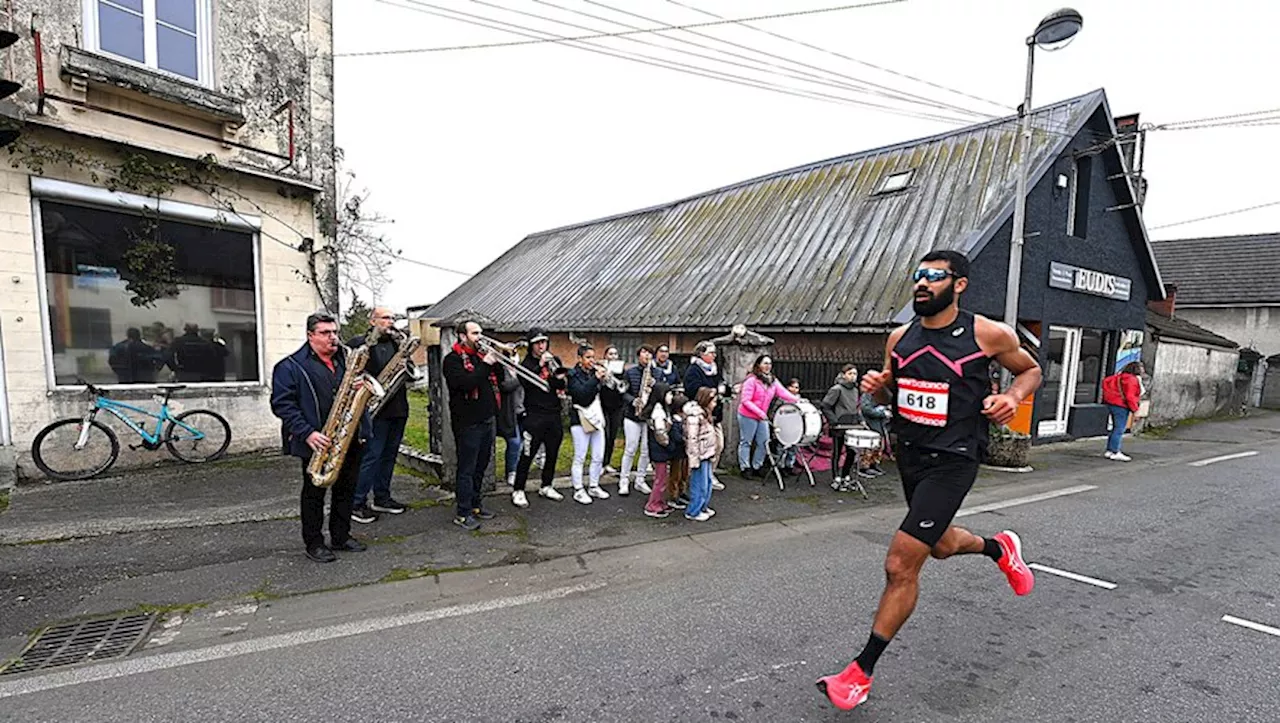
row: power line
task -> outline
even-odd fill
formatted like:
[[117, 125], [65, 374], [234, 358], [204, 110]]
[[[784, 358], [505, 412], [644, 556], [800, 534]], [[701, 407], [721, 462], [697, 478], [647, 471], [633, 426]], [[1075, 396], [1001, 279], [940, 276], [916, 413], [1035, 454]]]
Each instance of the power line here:
[[[822, 92], [777, 84], [767, 81], [634, 52], [608, 49], [585, 41], [574, 41], [573, 48], [598, 54], [711, 79], [813, 100], [874, 108], [898, 115], [942, 122], [965, 124], [973, 121], [937, 113], [922, 113]], [[544, 37], [548, 36], [569, 39], [549, 32], [530, 28], [489, 17], [477, 15], [414, 0], [410, 7], [385, 0], [377, 0], [382, 3], [472, 25], [493, 29], [528, 38]]]
[[1153, 130], [1175, 129], [1174, 127], [1194, 124], [1198, 125], [1214, 123], [1222, 121], [1231, 121], [1259, 116], [1270, 116], [1280, 114], [1280, 108], [1271, 109], [1232, 114], [1219, 116], [1156, 124], [1149, 128]]
[[475, 275], [471, 272], [467, 272], [453, 269], [410, 258], [399, 255], [392, 255], [391, 258], [394, 261], [401, 261], [426, 267], [435, 270], [459, 275], [469, 277]]
[[[916, 82], [948, 92], [995, 106], [1005, 111], [1014, 110], [1011, 106], [978, 96], [940, 84], [859, 59], [768, 30], [747, 25], [748, 19], [740, 21], [744, 28], [782, 40], [822, 53], [826, 54], [876, 70]], [[723, 17], [712, 12], [674, 0], [666, 0], [670, 3], [718, 19]]]
[[[749, 45], [738, 43], [694, 30], [684, 30], [683, 32], [729, 46], [742, 49], [754, 54], [774, 59], [841, 79], [852, 83], [841, 82], [836, 85], [853, 90], [904, 102], [915, 103], [989, 119], [994, 116], [928, 97], [877, 84], [857, 77], [766, 51]], [[751, 57], [673, 36], [667, 39], [754, 62], [778, 67]], [[547, 0], [533, 0], [541, 4], [578, 15], [631, 28], [636, 26], [558, 5]], [[582, 0], [587, 3], [621, 14], [649, 22], [659, 23], [663, 21], [609, 5], [597, 0]], [[823, 84], [830, 83], [828, 79], [801, 70], [803, 75], [813, 78]]]
[[[856, 93], [865, 92], [858, 88], [851, 88], [846, 84], [835, 84], [820, 78], [816, 81], [785, 70], [772, 70], [767, 66], [761, 69], [759, 62], [749, 57], [745, 58], [757, 65], [750, 65], [722, 59], [687, 50], [672, 48], [641, 39], [627, 37], [622, 40], [653, 47], [666, 51], [689, 56], [703, 60], [741, 68], [756, 72], [762, 72], [842, 90], [851, 90]], [[580, 30], [592, 31], [596, 28], [508, 7], [483, 0], [471, 0], [475, 4], [485, 6], [501, 12], [507, 12], [541, 21], [548, 22]], [[556, 5], [545, 0], [534, 0], [545, 5], [606, 22], [621, 23]], [[970, 110], [931, 101], [928, 103], [938, 109], [987, 117]], [[414, 4], [422, 4], [415, 0], [408, 0]], [[710, 49], [714, 52], [729, 53]], [[745, 57], [738, 54], [732, 54], [738, 57]], [[893, 106], [878, 106], [884, 108]], [[700, 44], [699, 47], [708, 48]]]
[[639, 29], [609, 33], [599, 33], [574, 37], [564, 37], [465, 45], [390, 50], [335, 53], [333, 57], [362, 57], [470, 50], [479, 49], [508, 47], [618, 37], [650, 33], [658, 33], [695, 28], [813, 15], [841, 11], [902, 3], [907, 0], [875, 0], [868, 2], [764, 15], [738, 19], [723, 19], [708, 22]]
[[1280, 200], [1253, 206], [1185, 220], [1171, 223], [1148, 227], [1148, 230], [1155, 230], [1200, 222], [1239, 214], [1264, 208], [1276, 206], [1280, 206]]

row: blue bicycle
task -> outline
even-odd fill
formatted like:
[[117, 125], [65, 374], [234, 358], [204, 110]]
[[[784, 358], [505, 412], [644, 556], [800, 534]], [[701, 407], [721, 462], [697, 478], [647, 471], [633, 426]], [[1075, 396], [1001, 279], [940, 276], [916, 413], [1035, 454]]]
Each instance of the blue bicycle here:
[[[110, 469], [119, 457], [120, 445], [116, 432], [95, 418], [101, 412], [112, 414], [142, 439], [139, 445], [130, 445], [131, 449], [144, 448], [153, 452], [163, 444], [175, 458], [188, 463], [198, 463], [216, 460], [226, 452], [231, 440], [231, 429], [225, 418], [213, 411], [198, 409], [172, 414], [169, 401], [172, 392], [184, 389], [186, 385], [159, 385], [163, 394], [152, 397], [161, 405], [158, 413], [108, 398], [102, 390], [80, 378], [94, 402], [83, 417], [57, 420], [40, 431], [32, 445], [33, 462], [45, 475], [58, 480], [79, 480], [92, 478]], [[129, 413], [140, 414], [148, 418], [139, 423]], [[151, 419], [155, 419], [154, 432], [147, 429]]]

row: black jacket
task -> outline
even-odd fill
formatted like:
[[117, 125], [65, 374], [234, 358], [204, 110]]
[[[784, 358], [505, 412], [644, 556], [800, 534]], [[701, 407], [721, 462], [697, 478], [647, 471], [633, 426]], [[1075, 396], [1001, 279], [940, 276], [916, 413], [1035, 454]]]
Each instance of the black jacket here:
[[[688, 400], [695, 403], [698, 389], [706, 387], [714, 389], [719, 393], [720, 388], [723, 384], [723, 377], [721, 369], [717, 366], [716, 374], [712, 375], [707, 374], [695, 360], [686, 370], [684, 381], [684, 390]], [[726, 404], [718, 403], [715, 407], [713, 413], [713, 422], [720, 423], [723, 419], [723, 410]]]
[[[644, 371], [644, 367], [638, 364], [624, 371], [623, 378], [628, 384], [628, 391], [623, 395], [624, 405], [624, 416], [628, 419], [639, 422], [647, 422], [636, 413], [634, 401], [641, 394]], [[662, 381], [655, 368], [652, 374], [653, 383]]]
[[467, 426], [494, 419], [497, 412], [497, 404], [492, 383], [488, 377], [495, 370], [477, 357], [473, 358], [473, 370], [468, 373], [461, 357], [455, 352], [451, 352], [442, 359], [442, 372], [449, 395], [449, 405], [451, 416], [451, 425], [455, 428]]
[[[372, 348], [364, 370], [375, 378], [379, 376], [396, 353], [399, 347], [397, 343], [392, 339], [385, 337]], [[401, 419], [409, 417], [409, 409], [406, 383], [383, 403], [376, 418], [381, 419]], [[365, 344], [368, 335], [359, 335], [346, 344], [353, 349]]]
[[504, 367], [499, 372], [499, 376], [501, 396], [498, 412], [496, 416], [496, 426], [498, 435], [504, 439], [515, 437], [518, 423], [516, 393], [522, 386], [520, 378], [514, 372]]
[[[585, 371], [579, 364], [570, 371], [567, 382], [568, 390], [573, 404], [588, 408], [600, 393], [601, 389], [600, 383], [594, 372]], [[576, 409], [572, 409], [570, 413], [571, 426], [581, 426], [580, 415]]]
[[[521, 378], [525, 394], [525, 409], [527, 415], [548, 416], [560, 417], [561, 411], [561, 404], [558, 390], [563, 390], [567, 388], [567, 369], [565, 369], [566, 374], [551, 374], [545, 379], [551, 391], [543, 391], [533, 384]], [[541, 361], [530, 355], [524, 358], [520, 364], [536, 375], [541, 375]], [[554, 361], [564, 369], [558, 357]]]

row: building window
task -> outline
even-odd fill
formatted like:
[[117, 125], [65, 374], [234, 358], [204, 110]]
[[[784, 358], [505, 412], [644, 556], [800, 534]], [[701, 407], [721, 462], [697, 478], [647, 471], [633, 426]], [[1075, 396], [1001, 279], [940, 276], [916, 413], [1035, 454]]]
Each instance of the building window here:
[[258, 308], [254, 236], [247, 231], [194, 224], [41, 199], [39, 207], [54, 384], [75, 386], [80, 378], [96, 384], [150, 384], [168, 382], [255, 382], [260, 380], [258, 349]]
[[1087, 238], [1088, 221], [1091, 190], [1092, 168], [1093, 156], [1084, 156], [1076, 160], [1070, 205], [1068, 216], [1068, 235], [1080, 238]]
[[908, 187], [912, 179], [914, 173], [914, 169], [893, 173], [883, 177], [875, 194], [885, 194], [903, 190]]
[[211, 85], [211, 0], [84, 0], [86, 39], [91, 48], [120, 59], [206, 85]]
[[[637, 334], [613, 334], [610, 338], [611, 345], [617, 347], [619, 353], [619, 357], [626, 365], [636, 361], [636, 355], [640, 346], [644, 343], [641, 335]], [[603, 356], [603, 349], [597, 351], [598, 356]]]

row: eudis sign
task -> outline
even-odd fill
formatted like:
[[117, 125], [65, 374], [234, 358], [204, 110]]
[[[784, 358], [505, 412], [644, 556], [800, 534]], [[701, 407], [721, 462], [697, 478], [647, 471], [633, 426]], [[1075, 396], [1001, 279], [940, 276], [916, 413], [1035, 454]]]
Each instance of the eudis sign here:
[[1131, 280], [1127, 278], [1057, 262], [1051, 262], [1049, 285], [1054, 288], [1100, 296], [1106, 298], [1126, 301], [1130, 298]]

